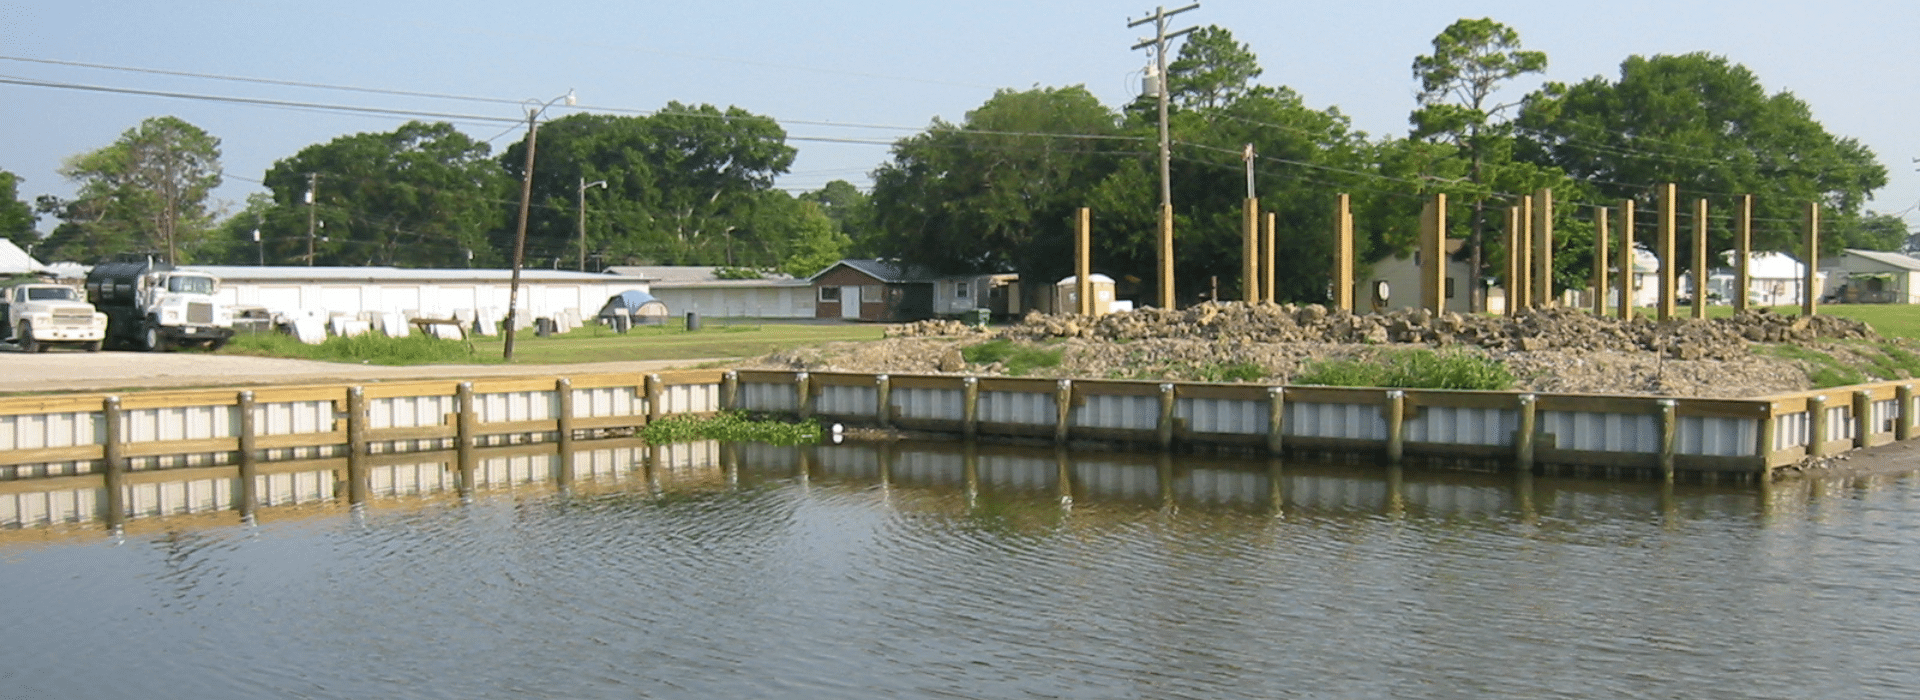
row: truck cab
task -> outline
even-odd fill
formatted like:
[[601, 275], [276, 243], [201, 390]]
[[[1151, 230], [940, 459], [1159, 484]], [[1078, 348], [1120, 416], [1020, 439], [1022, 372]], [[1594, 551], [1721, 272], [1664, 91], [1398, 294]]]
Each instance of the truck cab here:
[[233, 309], [217, 301], [218, 279], [206, 273], [175, 268], [170, 264], [136, 260], [98, 264], [89, 275], [87, 285], [109, 317], [109, 337], [117, 342], [145, 350], [167, 350], [176, 347], [203, 345], [217, 350], [233, 336]]
[[42, 352], [53, 346], [64, 345], [79, 347], [90, 352], [99, 350], [106, 337], [108, 318], [90, 305], [80, 290], [65, 285], [46, 283], [26, 283], [7, 288], [0, 298], [0, 334], [25, 352]]

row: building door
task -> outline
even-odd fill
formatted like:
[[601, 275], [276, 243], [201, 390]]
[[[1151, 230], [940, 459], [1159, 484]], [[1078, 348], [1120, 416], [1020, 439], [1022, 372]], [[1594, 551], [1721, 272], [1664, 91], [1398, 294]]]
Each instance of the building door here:
[[861, 319], [861, 296], [860, 291], [861, 287], [853, 285], [840, 286], [841, 318], [846, 319]]

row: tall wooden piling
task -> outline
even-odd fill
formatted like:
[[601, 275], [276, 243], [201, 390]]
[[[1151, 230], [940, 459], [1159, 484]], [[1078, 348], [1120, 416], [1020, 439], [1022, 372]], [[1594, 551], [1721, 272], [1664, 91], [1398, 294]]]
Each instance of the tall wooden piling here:
[[1618, 248], [1618, 317], [1624, 320], [1632, 317], [1636, 289], [1634, 269], [1636, 260], [1635, 227], [1635, 202], [1631, 199], [1624, 199], [1620, 205], [1621, 214]]
[[1752, 279], [1750, 267], [1752, 263], [1752, 225], [1753, 199], [1752, 195], [1743, 195], [1736, 204], [1734, 229], [1735, 239], [1735, 255], [1733, 295], [1732, 303], [1736, 312], [1748, 311], [1750, 301], [1749, 297]]
[[1591, 301], [1592, 312], [1596, 317], [1605, 315], [1607, 303], [1610, 267], [1609, 252], [1609, 208], [1597, 205], [1594, 209], [1596, 222], [1593, 247], [1594, 265], [1592, 277], [1592, 287], [1593, 297]]
[[1091, 316], [1094, 312], [1092, 284], [1091, 279], [1090, 208], [1081, 207], [1076, 210], [1075, 225], [1075, 267], [1077, 302], [1076, 313], [1082, 316]]
[[1276, 278], [1275, 266], [1277, 262], [1276, 247], [1276, 226], [1277, 214], [1268, 211], [1264, 217], [1264, 223], [1262, 248], [1262, 300], [1267, 303], [1276, 303], [1277, 299], [1275, 286]]
[[1421, 294], [1421, 307], [1437, 314], [1445, 312], [1445, 287], [1447, 267], [1446, 242], [1447, 220], [1447, 199], [1445, 193], [1437, 193], [1425, 207], [1421, 221], [1420, 244], [1421, 257], [1419, 269]]
[[1676, 255], [1677, 197], [1676, 186], [1670, 182], [1661, 186], [1659, 200], [1657, 246], [1656, 254], [1659, 258], [1660, 271], [1659, 280], [1659, 294], [1656, 318], [1663, 321], [1674, 319], [1677, 301], [1677, 273], [1678, 267]]
[[105, 524], [109, 528], [117, 531], [123, 528], [127, 514], [125, 476], [127, 466], [125, 448], [128, 437], [126, 431], [125, 417], [119, 396], [108, 396], [103, 401], [103, 453], [102, 470], [104, 493]]
[[1552, 254], [1553, 248], [1553, 219], [1554, 209], [1551, 189], [1542, 188], [1533, 195], [1532, 249], [1531, 258], [1533, 270], [1531, 277], [1533, 284], [1530, 299], [1534, 308], [1543, 308], [1555, 306], [1554, 298]]
[[250, 519], [255, 517], [259, 506], [258, 482], [258, 463], [259, 451], [257, 445], [258, 430], [256, 414], [256, 395], [251, 390], [237, 392], [235, 409], [237, 415], [238, 487], [236, 491], [236, 505], [242, 517]]
[[1818, 280], [1820, 208], [1818, 202], [1808, 202], [1804, 214], [1804, 228], [1802, 296], [1802, 316], [1811, 318], [1817, 311], [1817, 300], [1822, 292]]
[[1346, 311], [1355, 311], [1353, 295], [1355, 264], [1354, 240], [1350, 207], [1350, 195], [1343, 193], [1336, 196], [1334, 218], [1334, 268], [1332, 276], [1332, 301], [1334, 308]]
[[1249, 197], [1244, 200], [1243, 223], [1242, 301], [1251, 304], [1261, 301], [1260, 289], [1259, 250], [1259, 207], [1258, 198]]
[[1701, 197], [1695, 201], [1693, 220], [1693, 246], [1691, 274], [1693, 282], [1691, 311], [1693, 319], [1705, 319], [1707, 310], [1708, 280], [1710, 269], [1708, 238], [1708, 201]]

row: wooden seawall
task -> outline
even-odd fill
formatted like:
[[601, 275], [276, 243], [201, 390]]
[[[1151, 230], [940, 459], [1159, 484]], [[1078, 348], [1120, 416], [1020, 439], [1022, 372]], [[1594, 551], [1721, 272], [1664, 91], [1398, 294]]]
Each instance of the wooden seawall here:
[[[566, 483], [577, 476], [630, 466], [630, 456], [593, 457], [601, 447], [631, 449], [632, 431], [659, 417], [741, 409], [977, 437], [1016, 437], [1057, 442], [1116, 442], [1170, 449], [1199, 445], [1231, 445], [1268, 453], [1374, 454], [1388, 462], [1464, 460], [1523, 468], [1578, 467], [1761, 477], [1796, 460], [1911, 438], [1917, 418], [1912, 381], [1888, 382], [1751, 399], [1711, 399], [1157, 382], [758, 371], [694, 370], [644, 375], [628, 374], [45, 396], [0, 399], [0, 527], [100, 520], [114, 527], [130, 517], [231, 510], [250, 516], [259, 506], [341, 499], [362, 504], [372, 495], [473, 489], [523, 481]], [[529, 460], [500, 474], [475, 472], [478, 458], [522, 454]], [[535, 453], [560, 455], [552, 464], [532, 462]]]

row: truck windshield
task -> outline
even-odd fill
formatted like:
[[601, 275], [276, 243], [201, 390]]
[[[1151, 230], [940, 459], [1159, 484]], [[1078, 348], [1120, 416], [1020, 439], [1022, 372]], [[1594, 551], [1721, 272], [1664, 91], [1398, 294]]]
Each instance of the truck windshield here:
[[64, 287], [31, 287], [26, 290], [28, 300], [44, 300], [69, 301], [78, 299], [78, 294], [72, 289]]
[[168, 279], [167, 289], [171, 292], [206, 294], [212, 294], [214, 290], [214, 282], [211, 278], [188, 276], [173, 276]]

